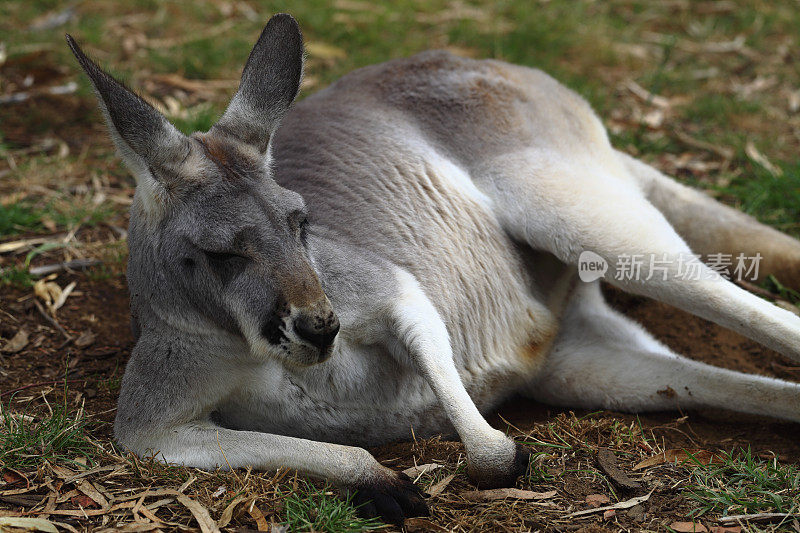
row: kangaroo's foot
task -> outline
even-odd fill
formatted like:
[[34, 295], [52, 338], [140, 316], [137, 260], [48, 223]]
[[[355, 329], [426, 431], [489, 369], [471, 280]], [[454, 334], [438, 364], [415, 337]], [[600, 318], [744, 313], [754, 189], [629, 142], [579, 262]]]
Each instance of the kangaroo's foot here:
[[360, 516], [367, 518], [379, 517], [386, 522], [401, 526], [406, 518], [420, 516], [428, 516], [430, 513], [422, 492], [405, 473], [387, 470], [387, 477], [350, 488], [354, 491], [353, 502]]
[[528, 468], [531, 452], [526, 446], [517, 443], [506, 437], [501, 446], [495, 445], [491, 447], [485, 446], [468, 454], [469, 465], [468, 472], [470, 479], [478, 488], [483, 489], [506, 487], [513, 487], [519, 477], [525, 474]]

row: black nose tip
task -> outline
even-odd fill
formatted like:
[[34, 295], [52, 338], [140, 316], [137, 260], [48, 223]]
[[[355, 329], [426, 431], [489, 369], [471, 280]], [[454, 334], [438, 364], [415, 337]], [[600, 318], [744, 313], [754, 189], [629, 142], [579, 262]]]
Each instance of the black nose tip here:
[[325, 351], [333, 342], [339, 330], [340, 326], [338, 319], [334, 314], [325, 319], [303, 315], [300, 315], [294, 322], [293, 329], [298, 336], [323, 351]]

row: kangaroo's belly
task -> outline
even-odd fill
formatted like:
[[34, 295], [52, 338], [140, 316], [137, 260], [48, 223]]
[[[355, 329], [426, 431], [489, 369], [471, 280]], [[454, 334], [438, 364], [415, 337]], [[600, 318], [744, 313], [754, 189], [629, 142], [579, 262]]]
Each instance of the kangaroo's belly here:
[[234, 429], [259, 431], [352, 445], [372, 445], [419, 436], [453, 432], [431, 389], [419, 375], [401, 364], [385, 350], [377, 346], [363, 346], [340, 340], [331, 358], [322, 364], [302, 369], [288, 369], [276, 364], [268, 363], [254, 370], [247, 381], [216, 410], [217, 422]]
[[[253, 369], [233, 394], [217, 407], [214, 417], [217, 423], [233, 429], [258, 431], [352, 445], [367, 446], [439, 434], [452, 435], [456, 433], [428, 383], [410, 364], [393, 354], [380, 343], [364, 344], [356, 340], [361, 336], [343, 326], [333, 356], [322, 364], [304, 368], [288, 369], [277, 363], [266, 363]], [[470, 310], [444, 307], [440, 309], [450, 328], [456, 363], [462, 382], [480, 411], [488, 412], [531, 380], [549, 350], [549, 343], [556, 330], [537, 331], [534, 326], [554, 317], [548, 308], [529, 305], [538, 301], [527, 291], [502, 304], [488, 304], [485, 296], [477, 295]], [[491, 309], [482, 309], [480, 305], [490, 305]]]

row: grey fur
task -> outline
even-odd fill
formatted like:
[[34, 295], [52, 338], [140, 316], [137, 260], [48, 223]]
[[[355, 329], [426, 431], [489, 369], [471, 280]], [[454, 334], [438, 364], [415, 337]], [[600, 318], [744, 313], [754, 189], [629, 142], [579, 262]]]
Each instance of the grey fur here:
[[303, 69], [303, 49], [302, 36], [297, 22], [289, 15], [280, 14], [273, 17], [267, 24], [252, 51], [243, 70], [240, 86], [223, 116], [214, 127], [212, 131], [229, 133], [242, 142], [254, 146], [262, 153], [266, 151], [270, 138], [298, 93]]
[[[302, 41], [293, 18], [283, 15], [270, 20], [246, 64], [240, 89], [217, 126], [186, 138], [91, 63], [70, 38], [70, 45], [97, 89], [112, 134], [138, 182], [129, 231], [131, 308], [139, 338], [125, 373], [115, 427], [116, 439], [138, 454], [155, 453], [166, 461], [208, 468], [248, 465], [263, 469], [290, 467], [352, 487], [372, 496], [377, 512], [393, 520], [426, 511], [409, 481], [383, 467], [358, 446], [456, 431], [464, 442], [472, 479], [483, 486], [508, 485], [527, 465], [527, 454], [480, 416], [519, 390], [553, 401], [641, 409], [669, 408], [657, 391], [667, 386], [680, 391], [681, 371], [692, 372], [693, 385], [711, 375], [719, 389], [679, 399], [687, 405], [715, 405], [724, 399], [723, 389], [750, 391], [739, 408], [800, 419], [793, 407], [800, 395], [797, 385], [690, 365], [608, 308], [593, 287], [576, 289], [576, 257], [585, 248], [607, 257], [637, 251], [687, 252], [688, 247], [645, 196], [656, 198], [674, 182], [612, 150], [600, 121], [582, 99], [541, 72], [496, 61], [474, 61], [435, 51], [358, 70], [286, 111], [300, 84]], [[619, 282], [623, 289], [658, 298], [726, 325], [799, 359], [800, 320], [726, 283]], [[596, 351], [619, 364], [587, 375]], [[729, 213], [728, 209], [698, 194], [690, 199], [713, 213]], [[679, 227], [690, 226], [666, 199], [659, 206]], [[781, 239], [778, 255], [796, 256], [798, 242]], [[634, 365], [625, 357], [651, 361], [652, 367]], [[155, 130], [164, 150], [147, 143]], [[152, 164], [170, 172], [152, 176]], [[158, 194], [152, 184], [173, 183]], [[752, 322], [737, 319], [744, 308]], [[175, 146], [187, 148], [179, 161]], [[589, 320], [596, 328], [577, 327]]]

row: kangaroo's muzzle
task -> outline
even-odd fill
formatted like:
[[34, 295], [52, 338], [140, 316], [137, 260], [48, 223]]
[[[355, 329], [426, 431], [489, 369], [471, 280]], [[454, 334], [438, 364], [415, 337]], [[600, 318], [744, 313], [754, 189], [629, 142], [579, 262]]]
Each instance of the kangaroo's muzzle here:
[[326, 315], [311, 314], [302, 312], [295, 318], [293, 325], [293, 329], [296, 335], [304, 341], [319, 349], [320, 362], [327, 358], [335, 338], [340, 328], [339, 320], [333, 312], [329, 311]]

